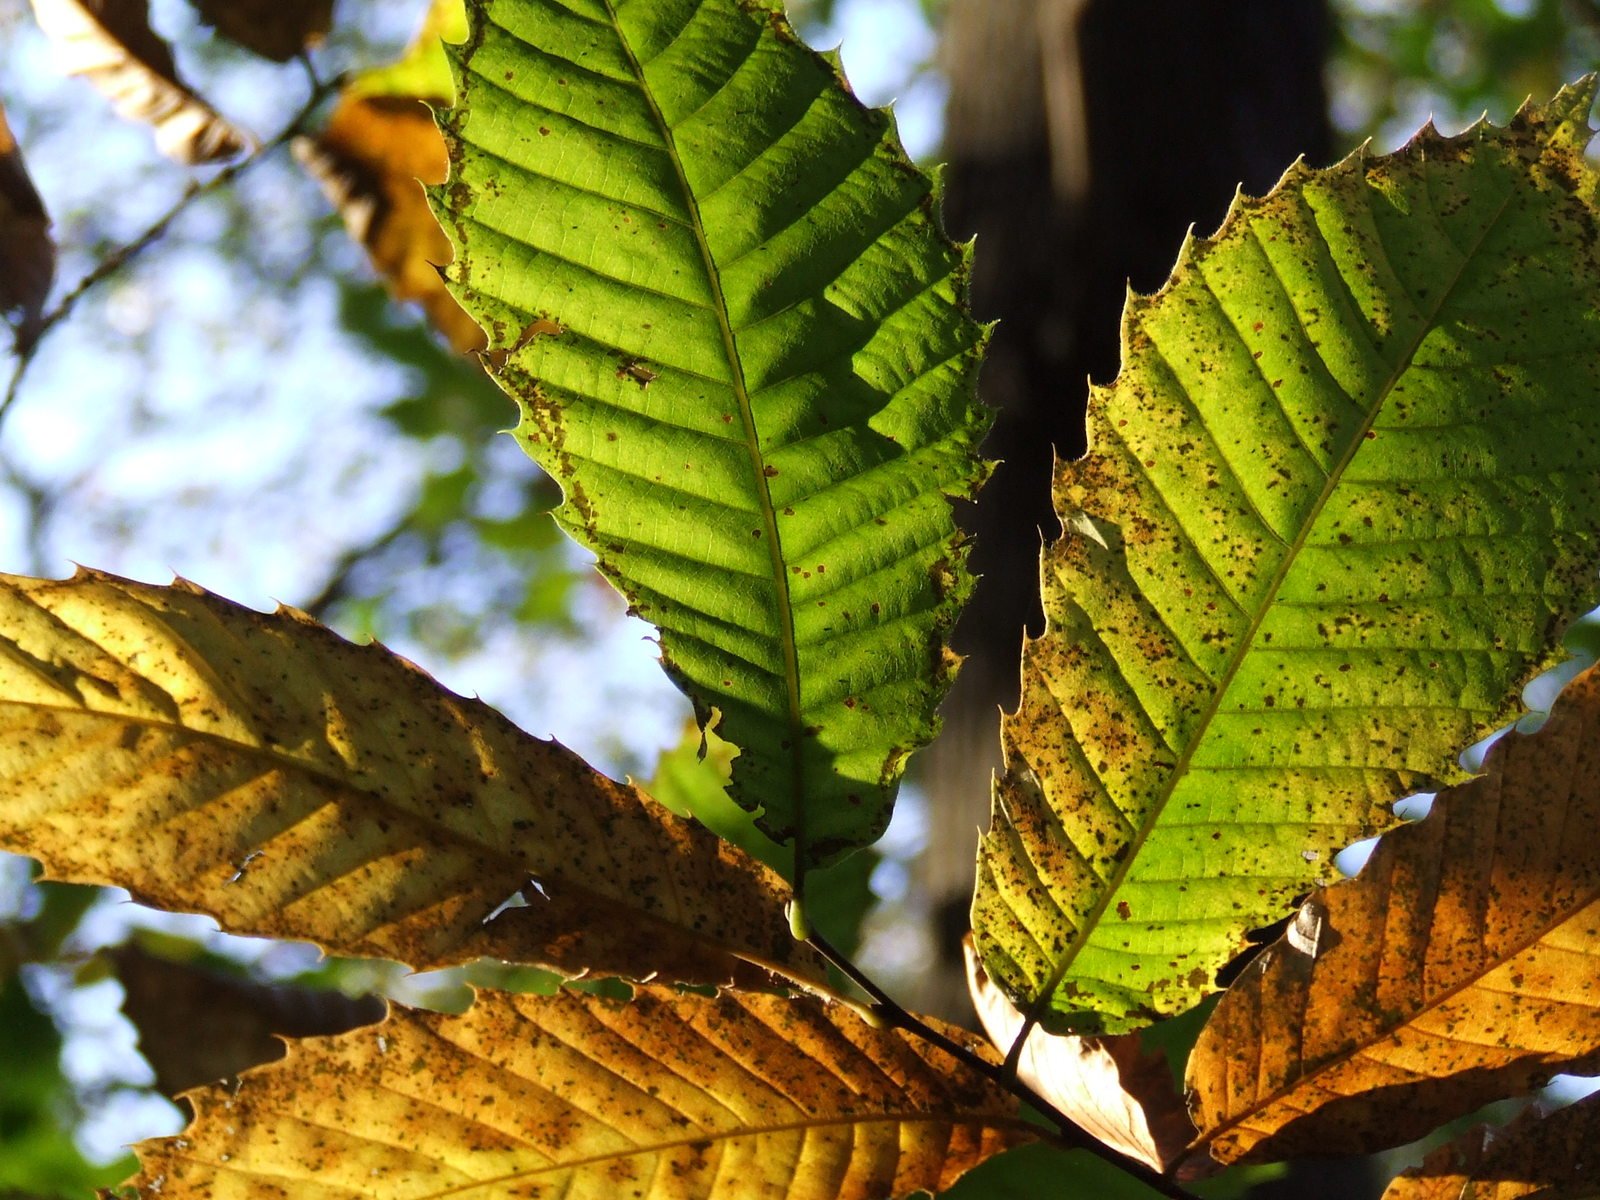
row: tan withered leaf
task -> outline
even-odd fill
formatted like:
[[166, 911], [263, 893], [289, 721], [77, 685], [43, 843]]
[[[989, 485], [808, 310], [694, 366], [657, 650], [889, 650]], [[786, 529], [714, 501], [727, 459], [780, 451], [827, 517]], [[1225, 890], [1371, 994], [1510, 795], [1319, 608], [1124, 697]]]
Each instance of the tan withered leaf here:
[[1248, 968], [1216, 1008], [1190, 1059], [1188, 1080], [1201, 1133], [1221, 1161], [1364, 1151], [1406, 1142], [1493, 1099], [1522, 1094], [1559, 1071], [1600, 1066], [1600, 750], [1600, 672], [1591, 668], [1568, 686], [1544, 727], [1534, 734], [1507, 734], [1491, 750], [1482, 776], [1439, 794], [1428, 818], [1385, 837], [1358, 878], [1320, 891], [1300, 910], [1287, 933]]
[[253, 146], [253, 139], [218, 114], [180, 80], [169, 45], [150, 29], [147, 0], [31, 0], [38, 22], [57, 50], [66, 73], [83, 76], [108, 99], [121, 117], [151, 126], [160, 152], [182, 164], [197, 165], [232, 158]]
[[333, 0], [192, 0], [202, 19], [224, 36], [264, 57], [281, 63], [320, 43], [331, 27]]
[[319, 137], [296, 139], [294, 154], [317, 180], [340, 213], [351, 236], [363, 245], [396, 299], [418, 302], [436, 328], [461, 352], [483, 349], [487, 342], [479, 325], [460, 308], [445, 286], [437, 267], [452, 260], [451, 245], [428, 205], [422, 184], [443, 184], [448, 171], [444, 141], [425, 102], [413, 97], [344, 94], [325, 129]]
[[1600, 1096], [1592, 1096], [1549, 1115], [1543, 1115], [1535, 1105], [1504, 1128], [1479, 1127], [1429, 1154], [1420, 1167], [1406, 1171], [1389, 1185], [1382, 1200], [1594, 1200], [1600, 1196]]
[[[691, 996], [647, 987], [629, 1004], [572, 993], [549, 997], [487, 993], [462, 1017], [399, 1010], [385, 1025], [295, 1046], [286, 1061], [246, 1075], [237, 1093], [220, 1087], [189, 1094], [198, 1118], [181, 1136], [143, 1144], [137, 1185], [145, 1197], [222, 1199], [249, 1196], [422, 1198], [636, 1197], [640, 1200], [732, 1200], [736, 1197], [878, 1200], [947, 1187], [967, 1169], [1039, 1132], [1019, 1117], [1018, 1102], [952, 1058], [898, 1033], [871, 1028], [844, 1006], [758, 995]], [[972, 1035], [945, 1030], [975, 1047]]]
[[[257, 614], [183, 583], [161, 588], [84, 571], [65, 583], [0, 576], [0, 848], [37, 856], [53, 879], [118, 884], [158, 907], [209, 913], [232, 932], [313, 940], [340, 954], [387, 956], [425, 969], [486, 955], [573, 972], [588, 970], [712, 983], [765, 978], [753, 962], [802, 977], [821, 973], [816, 958], [790, 938], [783, 910], [788, 891], [774, 873], [636, 791], [600, 776], [562, 746], [527, 735], [482, 703], [457, 697], [381, 646], [353, 646], [297, 611]], [[528, 903], [498, 911], [519, 890]]]
[[131, 942], [108, 952], [115, 975], [124, 990], [123, 1012], [137, 1031], [140, 1051], [155, 1073], [157, 1089], [169, 1097], [193, 1087], [240, 1074], [243, 1070], [282, 1058], [285, 1044], [277, 1035], [305, 1037], [339, 1033], [384, 1019], [387, 1006], [374, 996], [353, 998], [336, 991], [267, 984], [222, 975], [199, 966], [167, 960]]
[[28, 174], [19, 148], [0, 106], [0, 311], [21, 313], [16, 326], [17, 349], [25, 349], [35, 337], [55, 272], [56, 251], [49, 232], [50, 222], [41, 199]]
[[[1050, 1104], [1100, 1141], [1161, 1172], [1176, 1160], [1195, 1132], [1164, 1056], [1143, 1050], [1138, 1034], [1097, 1037], [1051, 1035], [1034, 1025], [1017, 1062], [1018, 1077]], [[1023, 1026], [1023, 1015], [986, 974], [969, 935], [963, 943], [970, 994], [983, 1025], [995, 1045], [1007, 1051]]]

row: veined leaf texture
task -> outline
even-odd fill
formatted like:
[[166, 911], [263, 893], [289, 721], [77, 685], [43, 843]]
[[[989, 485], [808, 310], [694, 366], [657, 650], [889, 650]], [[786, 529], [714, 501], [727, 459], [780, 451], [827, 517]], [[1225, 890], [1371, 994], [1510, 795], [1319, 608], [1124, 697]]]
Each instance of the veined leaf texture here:
[[453, 174], [434, 202], [457, 250], [453, 287], [504, 362], [498, 377], [523, 409], [518, 438], [565, 488], [559, 518], [661, 635], [662, 662], [692, 698], [703, 723], [718, 709], [721, 734], [740, 748], [730, 792], [777, 841], [793, 841], [802, 870], [871, 841], [883, 830], [906, 755], [929, 739], [954, 662], [944, 643], [969, 584], [948, 497], [970, 495], [981, 474], [974, 450], [986, 422], [972, 387], [983, 331], [965, 313], [966, 256], [939, 231], [930, 181], [905, 158], [887, 113], [864, 108], [847, 90], [835, 61], [805, 49], [770, 0], [482, 0], [471, 37], [457, 54], [461, 104], [445, 121]]
[[1524, 1094], [1560, 1071], [1590, 1074], [1600, 1067], [1600, 747], [1600, 671], [1592, 668], [1568, 686], [1544, 726], [1534, 734], [1507, 733], [1491, 750], [1483, 776], [1439, 794], [1427, 818], [1386, 835], [1357, 878], [1320, 891], [1302, 909], [1294, 933], [1268, 948], [1221, 1000], [1190, 1057], [1189, 1082], [1202, 1138], [1222, 1161], [1364, 1151], [1420, 1138], [1442, 1122], [1495, 1100]]
[[1483, 123], [1452, 139], [1427, 128], [1393, 156], [1356, 153], [1327, 171], [1295, 165], [1265, 199], [1240, 198], [1214, 238], [1189, 241], [1165, 289], [1127, 302], [1121, 376], [1091, 396], [1089, 455], [1058, 470], [1055, 496], [1067, 532], [1043, 557], [1047, 633], [1026, 648], [1022, 706], [1004, 720], [1005, 768], [982, 849], [972, 920], [986, 969], [1019, 1006], [1058, 1028], [1117, 1031], [1196, 1004], [1251, 928], [1269, 924], [1331, 870], [1338, 849], [1393, 821], [1389, 806], [1404, 795], [1459, 777], [1458, 752], [1517, 713], [1519, 686], [1555, 661], [1564, 624], [1594, 602], [1600, 501], [1600, 310], [1594, 175], [1583, 157], [1594, 85], [1585, 82], [1498, 129]]
[[[488, 956], [579, 973], [590, 971], [708, 983], [765, 980], [765, 966], [802, 978], [821, 977], [820, 962], [791, 938], [783, 909], [789, 892], [775, 873], [639, 793], [597, 774], [563, 746], [526, 735], [485, 705], [453, 695], [380, 646], [354, 646], [292, 609], [262, 615], [183, 584], [160, 588], [83, 571], [65, 583], [0, 576], [0, 848], [40, 858], [50, 878], [121, 885], [145, 903], [213, 915], [230, 932], [314, 940], [335, 953], [396, 958], [422, 970]], [[527, 905], [501, 908], [521, 892]]]
[[[272, 1194], [311, 1200], [358, 1197], [405, 1200], [448, 1195], [473, 1200], [634, 1197], [638, 1200], [736, 1200], [757, 1195], [785, 1200], [886, 1200], [941, 1189], [994, 1153], [1037, 1137], [1010, 1096], [943, 1052], [896, 1032], [872, 1028], [843, 1006], [764, 995], [695, 996], [646, 987], [629, 1004], [572, 993], [549, 997], [484, 993], [462, 1017], [399, 1010], [383, 1025], [294, 1045], [287, 1061], [247, 1074], [238, 1089], [215, 1087], [188, 1094], [199, 1116], [183, 1135], [141, 1145], [142, 1174], [132, 1183], [167, 1200], [228, 1200]], [[351, 1126], [347, 1105], [361, 1095], [364, 1122]], [[946, 1033], [977, 1049], [973, 1036], [950, 1028]]]

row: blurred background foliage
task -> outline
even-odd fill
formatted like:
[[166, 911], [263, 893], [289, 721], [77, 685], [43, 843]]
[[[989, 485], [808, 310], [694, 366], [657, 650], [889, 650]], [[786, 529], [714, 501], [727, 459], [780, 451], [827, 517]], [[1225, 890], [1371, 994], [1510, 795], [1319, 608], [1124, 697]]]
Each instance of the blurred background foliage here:
[[[350, 637], [382, 639], [462, 692], [479, 693], [538, 735], [559, 737], [604, 770], [652, 781], [664, 800], [763, 855], [759, 833], [720, 796], [721, 752], [701, 760], [698, 734], [684, 735], [687, 707], [653, 667], [654, 644], [547, 517], [559, 493], [508, 439], [491, 436], [514, 420], [511, 406], [474, 363], [433, 334], [415, 307], [395, 303], [314, 177], [282, 146], [191, 203], [157, 242], [94, 286], [39, 348], [0, 427], [0, 569], [60, 576], [76, 561], [158, 582], [175, 572], [258, 608], [279, 600], [305, 608]], [[269, 1033], [328, 1031], [375, 1018], [372, 993], [451, 1008], [467, 1003], [462, 977], [414, 978], [387, 964], [325, 961], [307, 946], [252, 943], [218, 934], [208, 921], [151, 914], [110, 893], [34, 881], [29, 860], [0, 854], [0, 1197], [81, 1197], [127, 1173], [124, 1143], [179, 1128], [183, 1117], [163, 1096], [195, 1070], [230, 1071], [275, 1052]], [[1589, 0], [1337, 0], [1327, 79], [1333, 126], [1346, 149], [1369, 137], [1388, 150], [1429, 116], [1450, 132], [1486, 111], [1501, 121], [1523, 101], [1600, 64], [1600, 3]], [[24, 0], [0, 0], [0, 99], [52, 221], [59, 254], [55, 298], [129, 244], [217, 168], [182, 168], [157, 155], [147, 130], [118, 119], [87, 83], [62, 76]], [[154, 0], [152, 25], [175, 45], [183, 75], [214, 107], [267, 142], [334, 77], [402, 60], [425, 1], [337, 0], [328, 37], [300, 59], [274, 63], [215, 34], [185, 0]], [[874, 104], [899, 96], [902, 129], [914, 154], [937, 158], [943, 94], [937, 30], [951, 0], [793, 0], [795, 18], [814, 45], [844, 41], [845, 64], [860, 95]], [[892, 988], [915, 977], [930, 954], [925, 907], [908, 867], [925, 831], [914, 787], [884, 844], [837, 867], [822, 922]], [[1025, 1154], [1000, 1159], [962, 1184], [961, 1197], [1036, 1195], [1042, 1165]], [[207, 1041], [238, 1052], [220, 1066], [172, 1057], [174, 1023], [193, 1010], [213, 1014]], [[1085, 1159], [1079, 1185], [1087, 1196], [1138, 1195]], [[548, 989], [549, 977], [483, 966], [465, 979]], [[1214, 1195], [1237, 1194], [1254, 1176], [1214, 1185]], [[307, 134], [327, 122], [332, 99], [318, 107]]]

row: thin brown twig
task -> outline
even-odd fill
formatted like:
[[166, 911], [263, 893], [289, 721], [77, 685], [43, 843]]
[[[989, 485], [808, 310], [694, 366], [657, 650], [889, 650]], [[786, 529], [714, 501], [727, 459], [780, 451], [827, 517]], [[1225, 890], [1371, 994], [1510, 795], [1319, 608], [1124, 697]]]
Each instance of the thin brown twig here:
[[871, 1014], [886, 1027], [902, 1030], [944, 1051], [971, 1069], [1039, 1111], [1056, 1126], [1057, 1141], [1067, 1149], [1081, 1149], [1126, 1172], [1169, 1200], [1194, 1200], [1194, 1195], [1165, 1175], [1101, 1142], [1000, 1064], [996, 1064], [936, 1030], [900, 1005], [849, 959], [812, 928], [805, 941], [871, 999]]
[[299, 607], [309, 615], [321, 621], [327, 621], [330, 609], [350, 596], [352, 577], [359, 568], [399, 541], [413, 526], [413, 513], [408, 510], [381, 532], [363, 543], [346, 549], [335, 561], [318, 590]]
[[88, 272], [34, 325], [29, 342], [19, 349], [11, 378], [0, 404], [0, 427], [18, 397], [24, 380], [41, 344], [50, 331], [68, 317], [85, 294], [100, 283], [116, 273], [162, 238], [170, 227], [196, 200], [219, 191], [234, 182], [240, 175], [303, 132], [310, 118], [326, 97], [342, 84], [342, 77], [313, 85], [307, 100], [279, 133], [245, 157], [226, 167], [204, 182], [191, 182], [176, 201], [136, 238], [110, 252]]

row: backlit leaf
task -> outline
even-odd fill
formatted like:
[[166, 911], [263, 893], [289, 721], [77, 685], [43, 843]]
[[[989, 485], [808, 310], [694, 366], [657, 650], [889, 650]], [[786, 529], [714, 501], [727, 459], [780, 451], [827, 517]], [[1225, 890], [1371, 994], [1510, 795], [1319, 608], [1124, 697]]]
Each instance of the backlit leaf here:
[[1592, 80], [1497, 129], [1484, 123], [1453, 139], [1428, 129], [1390, 157], [1358, 152], [1327, 171], [1296, 164], [1266, 199], [1239, 198], [1217, 236], [1187, 243], [1172, 281], [1157, 295], [1128, 300], [1120, 377], [1092, 394], [1089, 455], [1058, 470], [1055, 497], [1067, 531], [1042, 564], [1048, 632], [1027, 647], [1022, 705], [1004, 724], [1006, 766], [981, 854], [973, 923], [986, 970], [1024, 1010], [1037, 1007], [1055, 1028], [1118, 1031], [1195, 1005], [1252, 928], [1269, 924], [1332, 869], [1336, 851], [1391, 821], [1394, 800], [1460, 776], [1457, 752], [1516, 714], [1519, 686], [1557, 659], [1560, 630], [1594, 601], [1600, 502], [1600, 284], [1594, 173], [1584, 160]]
[[[485, 955], [573, 972], [589, 970], [707, 982], [765, 978], [752, 962], [802, 976], [821, 973], [809, 951], [791, 940], [784, 914], [786, 890], [772, 872], [640, 794], [595, 773], [564, 747], [526, 735], [485, 705], [457, 697], [379, 646], [354, 646], [292, 609], [260, 615], [181, 583], [166, 589], [84, 572], [67, 583], [0, 577], [0, 848], [37, 856], [54, 878], [117, 884], [163, 908], [210, 913], [229, 931], [314, 940], [336, 953], [385, 956], [425, 969]], [[525, 906], [499, 908], [519, 895]]]
[[18, 350], [26, 349], [35, 338], [54, 276], [57, 255], [50, 234], [50, 221], [41, 199], [30, 178], [20, 151], [0, 106], [0, 311], [20, 314], [15, 328]]
[[56, 48], [62, 67], [68, 74], [81, 75], [110, 100], [117, 113], [129, 121], [150, 124], [160, 152], [181, 163], [196, 165], [232, 158], [252, 146], [252, 138], [221, 117], [179, 79], [170, 48], [149, 26], [148, 0], [30, 0], [39, 24]]
[[565, 489], [559, 518], [642, 615], [660, 628], [663, 663], [693, 699], [702, 724], [720, 710], [722, 735], [739, 747], [730, 794], [779, 842], [794, 841], [802, 869], [872, 841], [884, 828], [906, 756], [930, 738], [954, 662], [944, 641], [969, 586], [948, 497], [971, 494], [981, 473], [973, 451], [985, 421], [972, 387], [982, 331], [965, 313], [966, 256], [939, 231], [931, 183], [904, 156], [888, 113], [866, 109], [847, 91], [834, 61], [804, 49], [774, 3], [731, 0], [479, 0], [472, 34], [457, 54], [461, 103], [445, 120], [453, 178], [433, 199], [458, 252], [449, 274], [461, 303], [487, 328], [501, 383], [523, 407], [518, 438]]
[[[782, 1200], [881, 1200], [944, 1187], [985, 1158], [1038, 1135], [1019, 1115], [1017, 1101], [941, 1051], [894, 1032], [871, 1028], [846, 1007], [760, 995], [692, 996], [646, 987], [629, 1004], [569, 992], [553, 997], [484, 993], [462, 1017], [400, 1010], [381, 1026], [294, 1046], [287, 1061], [248, 1074], [237, 1091], [213, 1087], [189, 1095], [198, 1117], [183, 1135], [141, 1145], [140, 1194], [170, 1200], [279, 1196], [308, 1200], [360, 1197], [407, 1200], [448, 1195], [471, 1200], [635, 1197], [639, 1200], [731, 1200], [758, 1195]], [[361, 1097], [361, 1123], [348, 1120], [353, 1097]], [[975, 1037], [945, 1029], [972, 1047]]]
[[1592, 668], [1568, 686], [1541, 731], [1507, 734], [1490, 751], [1483, 776], [1438, 795], [1427, 818], [1386, 835], [1357, 878], [1319, 891], [1303, 906], [1288, 933], [1247, 969], [1218, 1005], [1190, 1057], [1189, 1081], [1199, 1128], [1220, 1160], [1366, 1151], [1407, 1141], [1495, 1099], [1523, 1094], [1558, 1072], [1600, 1069], [1600, 836], [1600, 673]]
[[1382, 1200], [1596, 1200], [1600, 1192], [1600, 1099], [1594, 1095], [1546, 1116], [1534, 1105], [1504, 1128], [1479, 1127], [1430, 1153], [1420, 1167], [1408, 1170], [1390, 1184]]

